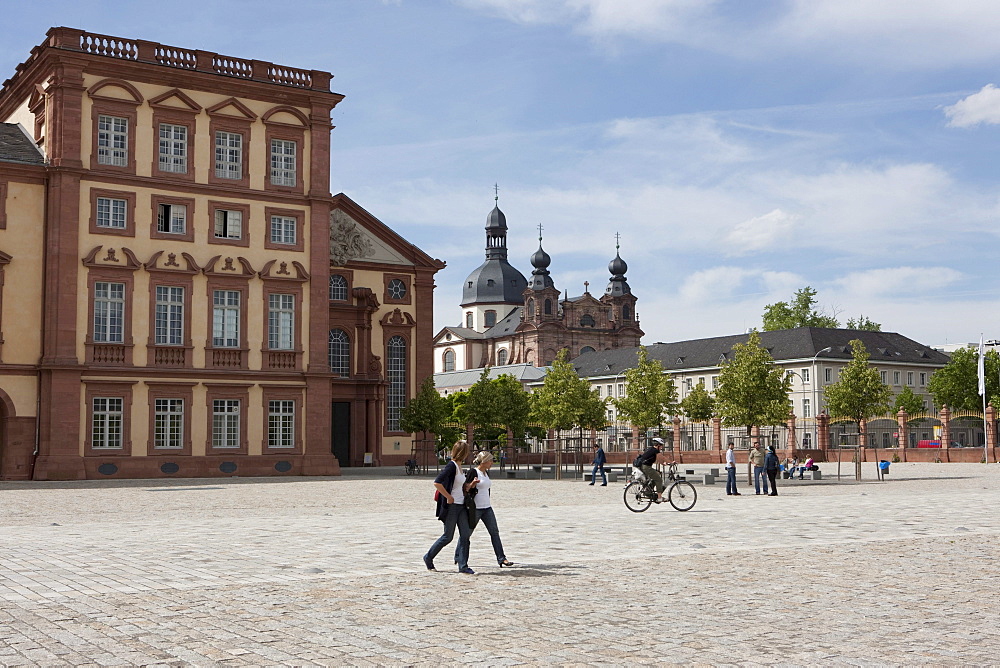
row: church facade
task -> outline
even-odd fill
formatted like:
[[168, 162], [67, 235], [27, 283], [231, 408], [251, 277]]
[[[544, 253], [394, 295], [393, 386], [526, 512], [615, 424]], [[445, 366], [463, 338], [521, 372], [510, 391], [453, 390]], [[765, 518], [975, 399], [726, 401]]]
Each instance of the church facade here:
[[643, 335], [635, 310], [636, 300], [626, 279], [627, 265], [618, 252], [608, 266], [611, 277], [604, 293], [596, 297], [587, 290], [576, 298], [561, 294], [550, 275], [551, 258], [540, 245], [530, 259], [533, 270], [529, 280], [509, 262], [506, 241], [508, 229], [505, 216], [496, 206], [486, 219], [486, 260], [470, 274], [463, 285], [461, 324], [442, 328], [434, 339], [434, 373], [527, 363], [537, 367], [549, 366], [560, 350], [567, 349], [570, 359], [587, 352], [638, 346]]

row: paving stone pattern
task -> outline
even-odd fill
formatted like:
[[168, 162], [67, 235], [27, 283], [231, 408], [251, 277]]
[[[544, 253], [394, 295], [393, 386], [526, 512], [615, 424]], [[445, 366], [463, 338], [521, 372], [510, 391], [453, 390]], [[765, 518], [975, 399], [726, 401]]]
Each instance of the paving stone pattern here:
[[473, 535], [472, 576], [456, 573], [448, 546], [437, 559], [438, 572], [426, 571], [420, 559], [443, 526], [434, 518], [430, 477], [402, 475], [400, 469], [351, 471], [341, 478], [0, 483], [0, 666], [200, 665], [570, 665], [991, 665], [1000, 660], [1000, 630], [996, 622], [999, 466], [966, 464], [894, 464], [888, 482], [840, 480], [824, 469], [824, 481], [785, 481], [776, 497], [758, 496], [744, 483], [741, 497], [726, 497], [722, 486], [698, 486], [699, 500], [692, 512], [678, 513], [665, 504], [635, 515], [622, 505], [622, 484], [592, 487], [577, 480], [494, 480], [493, 497], [507, 554], [518, 567], [497, 569], [485, 528]]

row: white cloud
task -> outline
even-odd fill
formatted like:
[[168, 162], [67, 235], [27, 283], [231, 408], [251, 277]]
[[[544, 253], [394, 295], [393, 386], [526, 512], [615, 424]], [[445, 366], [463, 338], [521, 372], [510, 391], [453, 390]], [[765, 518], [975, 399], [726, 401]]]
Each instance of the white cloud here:
[[800, 221], [800, 216], [788, 213], [779, 209], [774, 209], [769, 213], [749, 219], [735, 226], [725, 239], [730, 254], [735, 255], [778, 247], [784, 247], [790, 235]]
[[947, 267], [935, 266], [923, 267], [902, 266], [875, 269], [850, 273], [833, 282], [853, 301], [858, 297], [867, 298], [877, 298], [890, 297], [898, 299], [916, 298], [921, 299], [930, 294], [937, 293], [961, 280], [964, 276], [961, 272]]
[[944, 113], [949, 118], [948, 125], [954, 127], [969, 127], [978, 125], [982, 123], [991, 124], [1000, 124], [1000, 90], [992, 84], [988, 84], [979, 91], [960, 100], [953, 105], [944, 108]]

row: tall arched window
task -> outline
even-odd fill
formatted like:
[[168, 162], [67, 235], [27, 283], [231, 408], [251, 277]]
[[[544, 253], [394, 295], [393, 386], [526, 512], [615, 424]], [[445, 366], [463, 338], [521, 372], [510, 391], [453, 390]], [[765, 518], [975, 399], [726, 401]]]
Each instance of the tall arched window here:
[[552, 304], [550, 299], [546, 299], [544, 302], [544, 314], [548, 315], [552, 313]]
[[387, 426], [389, 432], [399, 432], [401, 413], [405, 405], [406, 395], [406, 343], [402, 336], [392, 336], [387, 343], [387, 378], [388, 382], [387, 395]]
[[497, 353], [497, 366], [507, 365], [508, 353], [507, 349], [500, 349]]
[[443, 370], [446, 372], [455, 370], [455, 364], [456, 356], [454, 350], [449, 349], [444, 352], [443, 361]]
[[622, 312], [623, 320], [631, 320], [631, 313], [629, 305], [622, 305]]
[[466, 315], [466, 328], [472, 329], [473, 327], [473, 315], [471, 312], [467, 312]]
[[535, 314], [535, 304], [533, 299], [529, 299], [527, 305], [527, 313], [528, 317], [533, 317]]
[[348, 299], [347, 286], [348, 288], [347, 280], [341, 275], [334, 274], [330, 276], [329, 283], [329, 300], [345, 301]]
[[347, 378], [350, 374], [350, 342], [347, 335], [343, 330], [338, 329], [334, 329], [329, 331], [329, 364], [331, 372]]
[[484, 313], [485, 321], [485, 327], [489, 328], [496, 325], [496, 320], [497, 316], [496, 311], [489, 310]]

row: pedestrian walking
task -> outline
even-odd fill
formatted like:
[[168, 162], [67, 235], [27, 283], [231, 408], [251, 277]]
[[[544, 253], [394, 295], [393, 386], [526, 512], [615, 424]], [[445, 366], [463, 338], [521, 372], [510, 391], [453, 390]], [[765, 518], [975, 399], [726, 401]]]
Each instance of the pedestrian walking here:
[[594, 485], [596, 481], [596, 476], [599, 470], [602, 477], [602, 486], [607, 486], [607, 476], [604, 467], [607, 461], [605, 452], [599, 443], [594, 443], [595, 454], [593, 462], [592, 479], [590, 485]]
[[459, 532], [459, 543], [456, 556], [459, 572], [467, 574], [476, 574], [468, 565], [469, 543], [471, 531], [464, 503], [465, 476], [461, 474], [461, 466], [468, 454], [468, 446], [465, 440], [457, 442], [452, 449], [450, 460], [434, 480], [434, 486], [437, 491], [437, 516], [444, 524], [443, 534], [434, 542], [429, 550], [422, 558], [428, 570], [436, 570], [433, 560], [443, 548], [451, 542], [456, 528]]
[[753, 476], [755, 491], [757, 495], [761, 495], [761, 488], [763, 485], [763, 493], [768, 495], [768, 484], [765, 472], [765, 454], [758, 440], [754, 440], [753, 445], [749, 453], [749, 458], [753, 467]]
[[512, 566], [513, 562], [507, 559], [502, 544], [495, 514], [491, 502], [491, 488], [492, 484], [488, 472], [494, 462], [493, 454], [483, 451], [476, 455], [472, 463], [476, 466], [472, 470], [477, 477], [475, 500], [477, 523], [481, 523], [487, 528], [498, 564], [501, 568], [505, 566]]
[[726, 452], [726, 470], [727, 474], [726, 495], [740, 495], [737, 490], [736, 483], [736, 462], [733, 442], [729, 442], [728, 448]]
[[780, 466], [780, 462], [775, 452], [773, 444], [768, 446], [764, 464], [767, 477], [770, 482], [770, 496], [777, 496], [777, 488], [776, 481]]

